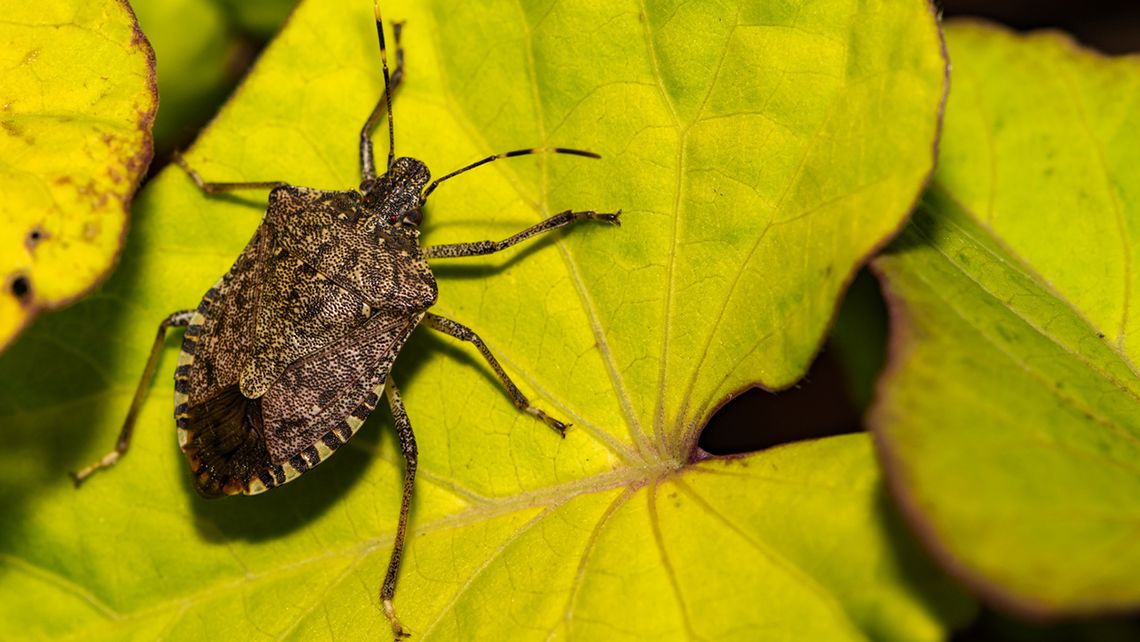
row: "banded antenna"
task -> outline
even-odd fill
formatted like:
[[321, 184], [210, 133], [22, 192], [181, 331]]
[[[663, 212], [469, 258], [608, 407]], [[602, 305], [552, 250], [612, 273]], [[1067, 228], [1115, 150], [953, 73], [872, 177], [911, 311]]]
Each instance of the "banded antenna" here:
[[381, 56], [384, 81], [384, 91], [390, 142], [387, 163], [387, 170], [391, 170], [395, 159], [394, 144], [394, 127], [390, 86], [390, 76], [387, 62], [386, 45], [380, 8], [378, 4], [379, 0], [374, 0], [374, 12]]
[[492, 155], [470, 164], [441, 177], [430, 183], [423, 193], [420, 200], [421, 204], [425, 202], [427, 198], [441, 182], [483, 165], [499, 159], [542, 153], [553, 153], [573, 155], [596, 159], [601, 159], [600, 155], [592, 152], [575, 149], [554, 147], [556, 148], [531, 148], [511, 151]]

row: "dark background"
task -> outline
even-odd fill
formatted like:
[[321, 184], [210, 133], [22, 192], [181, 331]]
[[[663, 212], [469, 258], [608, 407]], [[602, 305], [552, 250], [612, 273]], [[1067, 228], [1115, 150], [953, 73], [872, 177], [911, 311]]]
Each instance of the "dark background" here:
[[1107, 53], [1120, 54], [1140, 51], [1140, 2], [1084, 2], [1068, 0], [948, 0], [940, 3], [947, 18], [960, 15], [982, 16], [1020, 30], [1030, 30], [1048, 28], [1063, 30], [1073, 35], [1084, 44]]

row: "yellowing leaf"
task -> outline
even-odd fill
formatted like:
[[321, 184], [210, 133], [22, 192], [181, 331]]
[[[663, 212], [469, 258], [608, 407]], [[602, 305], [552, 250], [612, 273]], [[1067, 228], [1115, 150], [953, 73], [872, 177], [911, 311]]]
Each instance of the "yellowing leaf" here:
[[[436, 264], [441, 301], [434, 311], [468, 324], [483, 337], [535, 404], [575, 424], [564, 440], [516, 409], [472, 348], [427, 330], [417, 330], [394, 366], [421, 452], [413, 528], [395, 603], [415, 639], [717, 639], [938, 640], [971, 606], [917, 554], [885, 504], [866, 435], [846, 437], [728, 460], [703, 460], [695, 445], [702, 425], [720, 403], [747, 384], [788, 385], [803, 373], [857, 264], [900, 225], [930, 170], [946, 74], [936, 23], [926, 2], [688, 3], [563, 0], [556, 2], [386, 2], [386, 17], [405, 21], [407, 79], [395, 98], [396, 151], [423, 159], [439, 176], [487, 154], [539, 144], [596, 150], [604, 160], [548, 156], [501, 161], [444, 183], [426, 205], [424, 244], [502, 238], [564, 208], [624, 209], [622, 228], [585, 223], [497, 256]], [[45, 637], [204, 639], [382, 639], [390, 635], [376, 599], [395, 529], [402, 465], [385, 409], [331, 460], [297, 481], [262, 496], [206, 502], [193, 495], [173, 437], [169, 383], [178, 339], [170, 338], [128, 457], [75, 493], [62, 476], [110, 447], [160, 318], [196, 304], [249, 239], [265, 206], [263, 192], [207, 198], [177, 168], [158, 177], [138, 201], [138, 224], [115, 280], [69, 315], [36, 329], [0, 367], [18, 385], [0, 400], [0, 415], [19, 445], [0, 451], [0, 485], [24, 490], [3, 505], [5, 582], [28, 598], [2, 603], [0, 616]], [[248, 80], [187, 157], [202, 175], [213, 181], [280, 180], [331, 190], [357, 185], [357, 130], [382, 92], [370, 1], [303, 2]], [[385, 131], [374, 135], [385, 157]]]
[[9, 343], [26, 323], [41, 310], [63, 306], [90, 289], [108, 273], [119, 252], [126, 227], [127, 205], [151, 157], [150, 129], [156, 109], [153, 53], [138, 28], [128, 5], [122, 0], [85, 2], [47, 0], [28, 3], [9, 3], [0, 22], [0, 194], [0, 349]]
[[1101, 57], [1053, 33], [1022, 37], [987, 24], [959, 23], [946, 31], [955, 74], [937, 174], [920, 212], [888, 256], [875, 261], [885, 278], [896, 325], [894, 364], [876, 411], [876, 429], [892, 484], [912, 520], [947, 566], [998, 605], [1039, 615], [1135, 609], [1140, 602], [1140, 550], [1134, 545], [1140, 516], [1140, 381], [1137, 377], [1137, 272], [1133, 266], [1140, 210], [1139, 112], [1140, 59]]

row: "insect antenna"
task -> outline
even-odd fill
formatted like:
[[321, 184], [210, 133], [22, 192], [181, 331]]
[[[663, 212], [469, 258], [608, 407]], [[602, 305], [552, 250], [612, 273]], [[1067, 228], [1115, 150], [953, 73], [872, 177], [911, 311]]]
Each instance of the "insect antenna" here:
[[382, 18], [378, 0], [374, 0], [374, 12], [379, 43], [384, 80], [384, 91], [390, 142], [386, 169], [391, 170], [395, 159], [394, 144], [394, 128], [390, 84], [390, 75], [387, 62], [386, 47]]
[[496, 154], [487, 157], [440, 177], [427, 186], [421, 197], [421, 203], [425, 202], [427, 198], [441, 182], [483, 165], [499, 159], [542, 153], [553, 153], [573, 155], [596, 159], [601, 159], [600, 155], [589, 151], [567, 148], [528, 148]]

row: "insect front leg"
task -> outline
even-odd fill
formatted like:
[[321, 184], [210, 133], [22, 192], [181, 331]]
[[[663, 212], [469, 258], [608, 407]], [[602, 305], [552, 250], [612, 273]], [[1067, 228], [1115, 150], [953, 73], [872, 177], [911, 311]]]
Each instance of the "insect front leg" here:
[[549, 232], [574, 223], [587, 220], [597, 220], [620, 225], [620, 211], [609, 213], [600, 213], [592, 210], [584, 211], [576, 211], [566, 210], [499, 242], [482, 241], [431, 246], [424, 249], [424, 258], [458, 258], [484, 255], [498, 252], [542, 233]]
[[393, 417], [400, 445], [406, 464], [399, 520], [387, 571], [380, 593], [380, 598], [396, 639], [409, 636], [400, 622], [394, 610], [393, 600], [404, 547], [417, 463], [417, 448], [413, 431], [396, 385], [389, 374], [386, 386], [386, 392]]
[[212, 194], [245, 189], [271, 189], [288, 185], [286, 182], [276, 181], [232, 182], [212, 182], [204, 181], [201, 177], [185, 160], [181, 155], [176, 153], [173, 160], [182, 168], [202, 191], [208, 194]]
[[517, 408], [539, 419], [556, 431], [561, 437], [570, 425], [551, 417], [541, 410], [533, 406], [530, 402], [509, 377], [500, 364], [480, 337], [467, 327], [455, 321], [430, 313], [426, 313], [422, 321], [427, 327], [464, 341], [474, 344], [481, 354], [491, 367], [506, 389], [512, 401]]
[[160, 323], [156, 337], [114, 449], [95, 462], [71, 474], [77, 488], [87, 478], [95, 472], [113, 465], [126, 453], [129, 448], [135, 422], [144, 400], [148, 386], [158, 365], [167, 330], [171, 327], [188, 325], [195, 311], [187, 310], [173, 313]]

